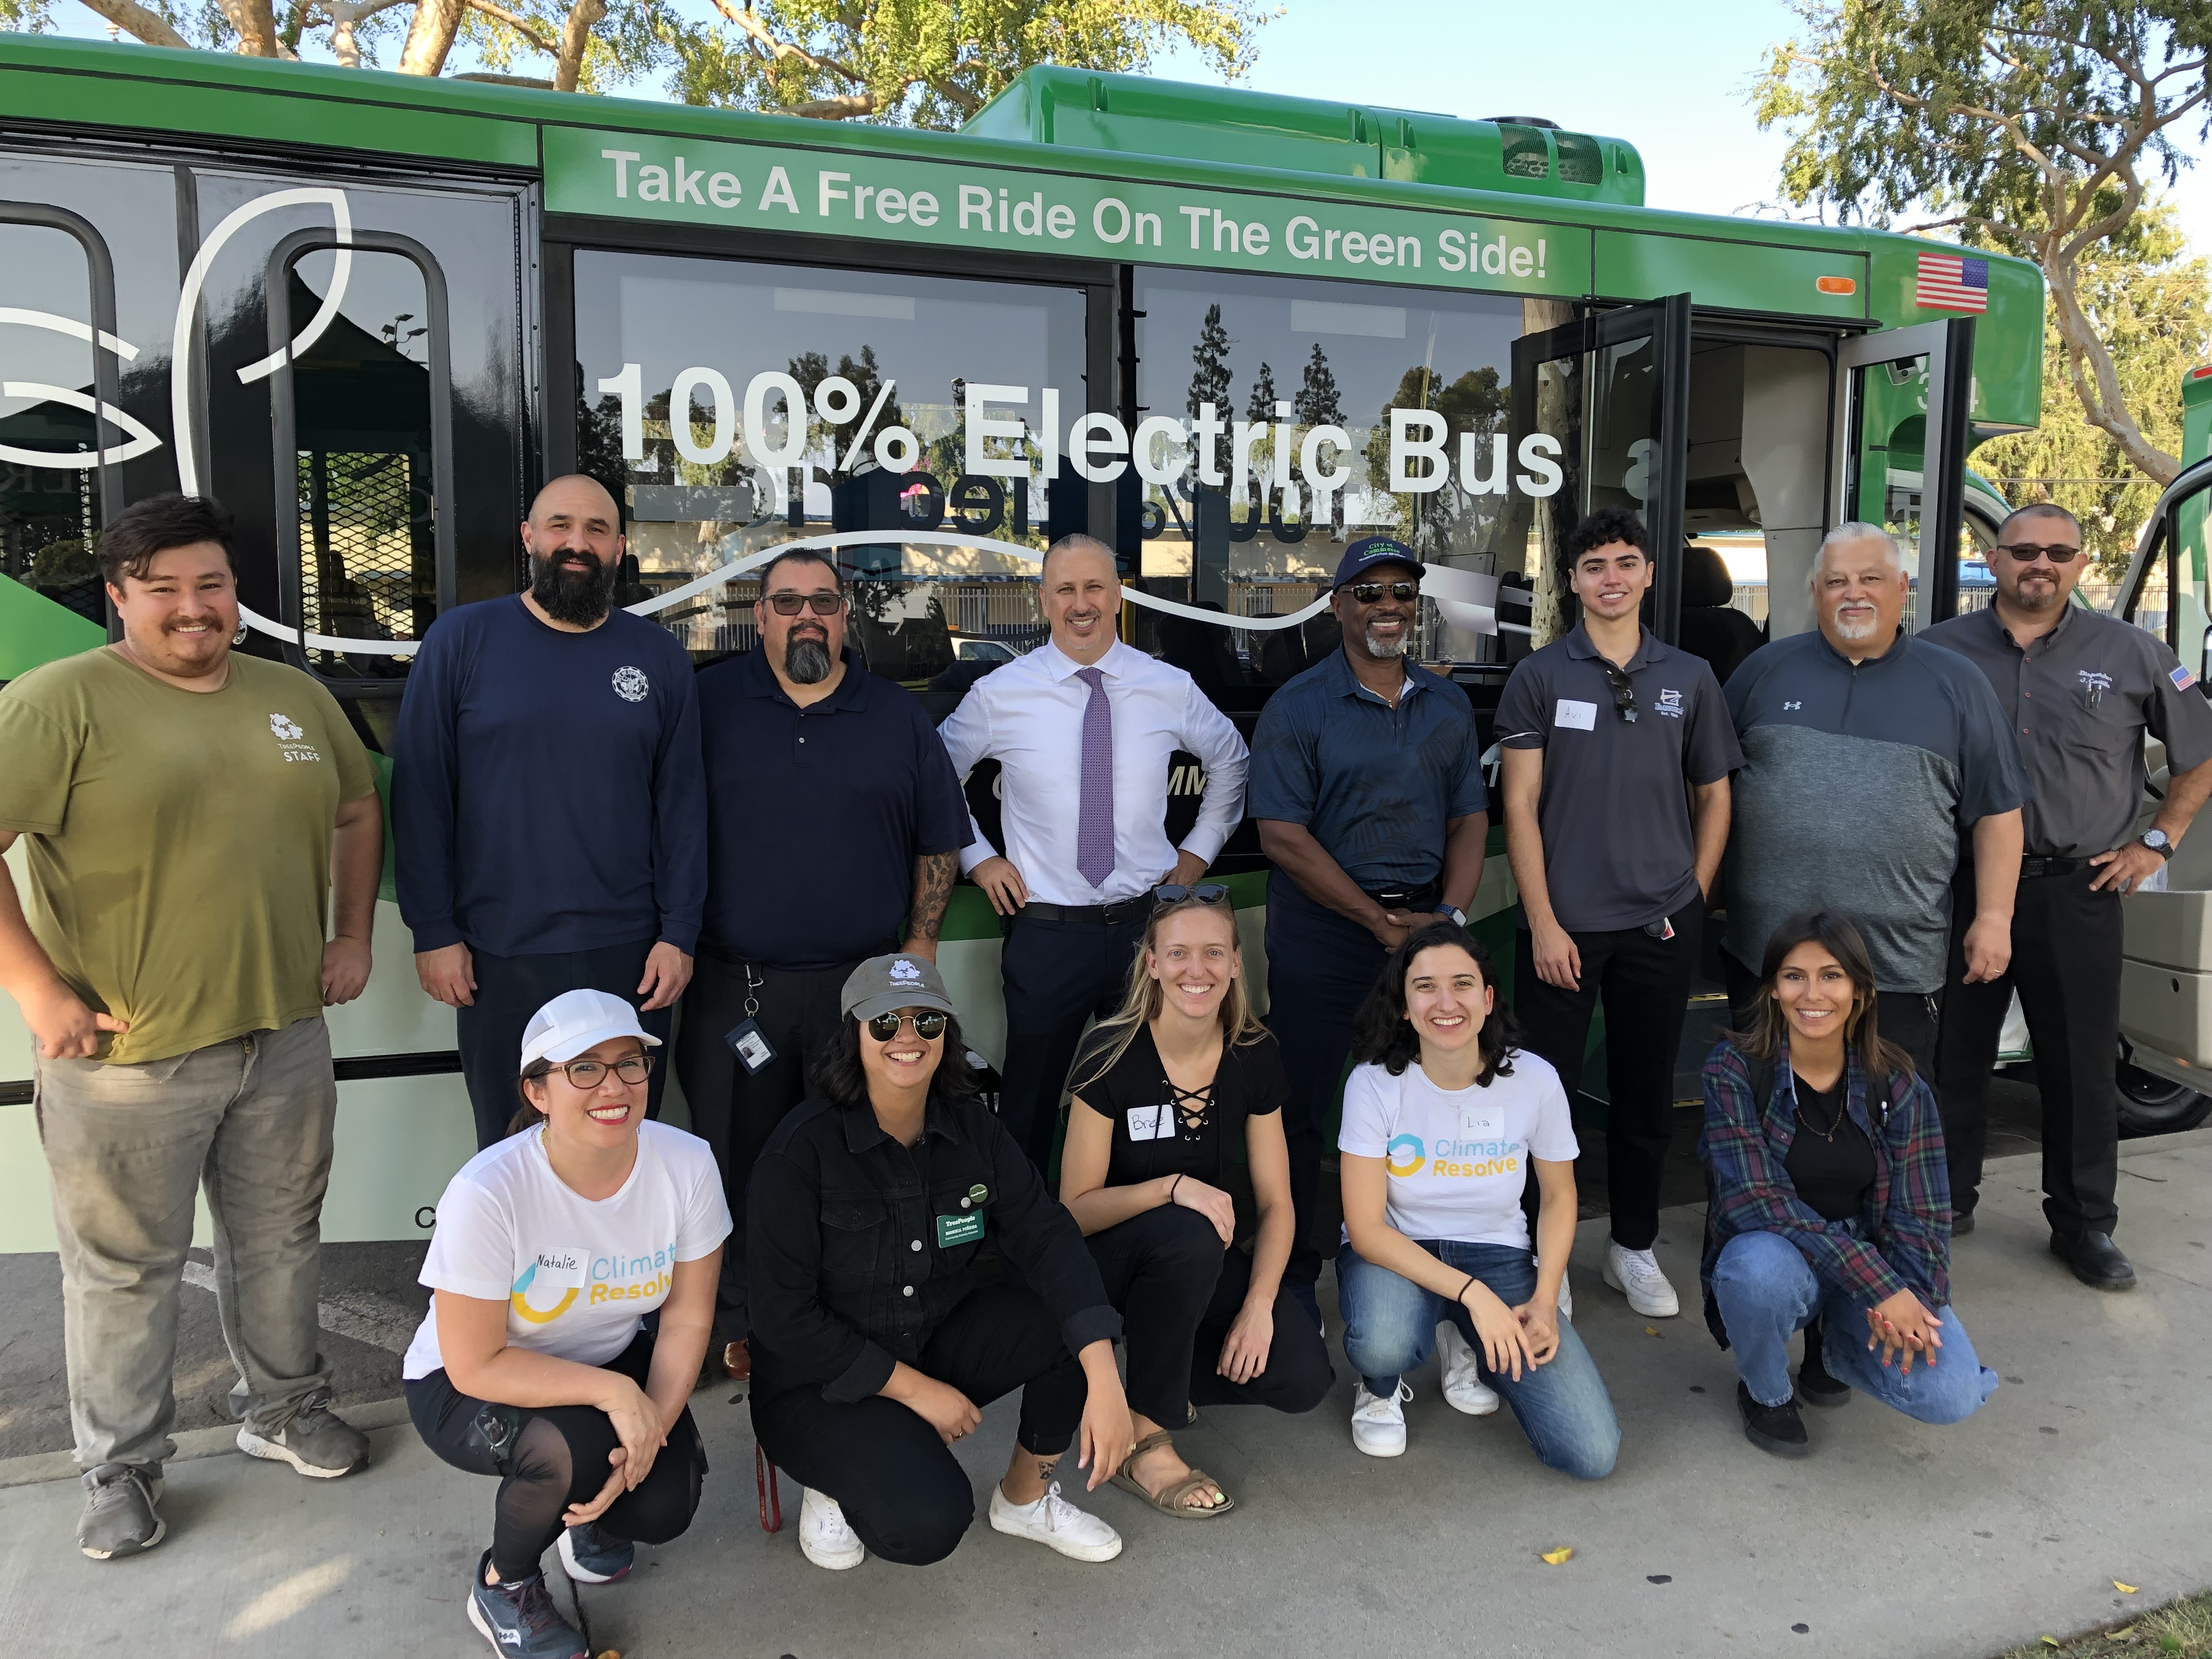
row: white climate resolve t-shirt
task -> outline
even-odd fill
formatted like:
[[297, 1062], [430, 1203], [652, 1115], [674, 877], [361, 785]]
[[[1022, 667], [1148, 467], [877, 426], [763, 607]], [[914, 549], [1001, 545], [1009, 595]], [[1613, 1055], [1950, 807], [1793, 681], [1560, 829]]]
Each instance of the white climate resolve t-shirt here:
[[1566, 1098], [1554, 1067], [1536, 1055], [1516, 1050], [1510, 1054], [1512, 1073], [1456, 1091], [1437, 1087], [1416, 1061], [1395, 1078], [1378, 1062], [1359, 1066], [1346, 1079], [1339, 1148], [1346, 1154], [1383, 1159], [1388, 1174], [1386, 1219], [1395, 1231], [1415, 1240], [1445, 1240], [1530, 1248], [1522, 1203], [1529, 1158], [1552, 1162], [1572, 1161], [1578, 1150]]
[[[418, 1281], [434, 1289], [508, 1304], [507, 1344], [591, 1365], [605, 1365], [630, 1346], [644, 1315], [666, 1301], [674, 1264], [708, 1256], [733, 1231], [723, 1184], [707, 1143], [672, 1126], [648, 1121], [640, 1125], [638, 1156], [629, 1177], [614, 1194], [596, 1201], [581, 1197], [555, 1174], [544, 1149], [542, 1127], [514, 1134], [477, 1154], [453, 1176], [437, 1207], [435, 1229]], [[434, 1303], [404, 1355], [403, 1377], [416, 1381], [441, 1368]]]

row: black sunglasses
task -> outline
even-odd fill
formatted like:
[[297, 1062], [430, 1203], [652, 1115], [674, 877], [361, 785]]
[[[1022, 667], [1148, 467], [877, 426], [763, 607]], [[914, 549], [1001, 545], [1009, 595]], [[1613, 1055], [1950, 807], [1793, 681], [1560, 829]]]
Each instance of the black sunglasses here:
[[817, 592], [810, 594], [780, 593], [768, 597], [768, 603], [777, 614], [787, 617], [799, 615], [803, 607], [810, 607], [817, 615], [826, 616], [836, 613], [845, 603], [842, 594]]
[[2028, 544], [1999, 544], [1997, 550], [2007, 554], [2017, 562], [2028, 564], [2040, 558], [2047, 559], [2055, 565], [2064, 565], [2079, 556], [2082, 550], [2079, 546], [2041, 545]]
[[1613, 693], [1614, 707], [1626, 723], [1634, 723], [1638, 718], [1638, 706], [1636, 695], [1632, 684], [1625, 671], [1607, 660], [1602, 665], [1607, 679]]
[[1370, 605], [1380, 601], [1385, 595], [1401, 603], [1410, 603], [1418, 597], [1419, 590], [1418, 582], [1402, 580], [1388, 584], [1369, 582], [1350, 584], [1342, 591], [1348, 592], [1358, 604]]
[[1228, 900], [1230, 890], [1225, 884], [1218, 883], [1203, 883], [1194, 885], [1166, 884], [1154, 889], [1155, 911], [1191, 900], [1205, 905], [1218, 905]]
[[878, 1042], [887, 1043], [896, 1039], [903, 1023], [911, 1020], [918, 1037], [925, 1041], [933, 1040], [942, 1036], [950, 1018], [941, 1011], [927, 1011], [916, 1013], [893, 1012], [875, 1016], [866, 1023], [871, 1036]]

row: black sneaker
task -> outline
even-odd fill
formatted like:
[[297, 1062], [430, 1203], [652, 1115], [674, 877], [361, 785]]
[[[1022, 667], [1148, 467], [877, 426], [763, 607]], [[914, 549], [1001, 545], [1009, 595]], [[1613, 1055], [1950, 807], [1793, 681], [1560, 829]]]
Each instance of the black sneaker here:
[[110, 1463], [88, 1470], [81, 1479], [88, 1496], [76, 1531], [80, 1552], [96, 1561], [119, 1559], [149, 1550], [161, 1541], [167, 1529], [156, 1510], [163, 1489], [161, 1468]]
[[2136, 1289], [2137, 1279], [2131, 1264], [2106, 1232], [2091, 1231], [2072, 1235], [2053, 1233], [2050, 1244], [2051, 1252], [2066, 1261], [2075, 1277], [2085, 1285], [2104, 1291], [2122, 1291]]
[[503, 1659], [589, 1659], [587, 1649], [579, 1632], [558, 1613], [542, 1572], [514, 1583], [487, 1585], [483, 1581], [490, 1554], [487, 1549], [475, 1572], [468, 1612], [470, 1621]]
[[634, 1566], [635, 1544], [605, 1531], [595, 1522], [566, 1529], [559, 1540], [558, 1549], [564, 1569], [572, 1579], [583, 1583], [599, 1584], [616, 1582], [628, 1576]]
[[1737, 1397], [1747, 1438], [1759, 1449], [1782, 1458], [1802, 1458], [1809, 1454], [1809, 1439], [1794, 1400], [1778, 1406], [1763, 1405], [1754, 1399], [1740, 1379]]
[[1963, 1212], [1954, 1212], [1951, 1222], [1950, 1230], [1951, 1236], [1954, 1238], [1965, 1237], [1972, 1233], [1976, 1226], [1975, 1212], [1970, 1210]]
[[1823, 1352], [1824, 1336], [1822, 1322], [1817, 1319], [1805, 1328], [1804, 1359], [1796, 1375], [1796, 1396], [1803, 1404], [1823, 1408], [1838, 1408], [1848, 1403], [1851, 1391], [1849, 1386], [1832, 1377], [1825, 1369]]

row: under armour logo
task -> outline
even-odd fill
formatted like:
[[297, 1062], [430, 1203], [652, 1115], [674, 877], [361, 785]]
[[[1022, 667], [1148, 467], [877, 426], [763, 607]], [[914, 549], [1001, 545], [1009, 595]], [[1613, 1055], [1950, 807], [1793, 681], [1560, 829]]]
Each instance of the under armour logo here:
[[1802, 710], [1803, 705], [1802, 701], [1789, 701], [1784, 702], [1782, 706], [1784, 711], [1792, 711]]

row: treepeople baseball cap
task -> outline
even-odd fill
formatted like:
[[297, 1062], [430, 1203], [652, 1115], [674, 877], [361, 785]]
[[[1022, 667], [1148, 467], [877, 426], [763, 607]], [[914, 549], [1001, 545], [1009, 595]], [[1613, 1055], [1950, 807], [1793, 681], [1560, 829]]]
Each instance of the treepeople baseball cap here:
[[1425, 571], [1424, 563], [1401, 539], [1385, 534], [1363, 538], [1348, 545], [1337, 568], [1331, 587], [1332, 592], [1359, 580], [1371, 567], [1388, 562], [1408, 566], [1418, 574]]
[[936, 966], [918, 956], [895, 954], [873, 957], [860, 963], [847, 979], [841, 994], [842, 1013], [864, 1023], [883, 1013], [908, 1009], [935, 1010], [957, 1016]]
[[644, 1031], [635, 1009], [623, 998], [598, 990], [580, 989], [566, 992], [544, 1005], [532, 1018], [525, 1030], [520, 1058], [522, 1068], [542, 1058], [556, 1063], [566, 1062], [601, 1042], [620, 1036], [634, 1036], [650, 1046], [660, 1046], [660, 1040]]

